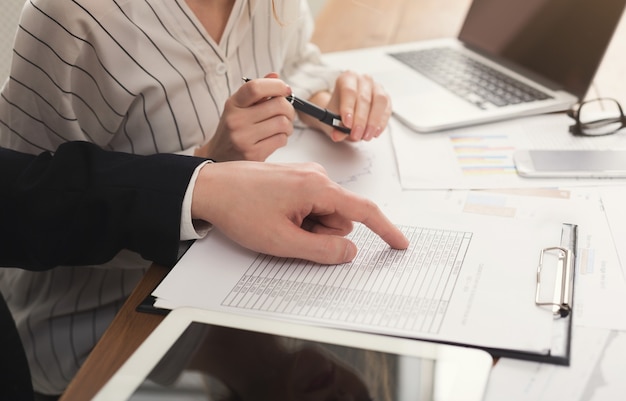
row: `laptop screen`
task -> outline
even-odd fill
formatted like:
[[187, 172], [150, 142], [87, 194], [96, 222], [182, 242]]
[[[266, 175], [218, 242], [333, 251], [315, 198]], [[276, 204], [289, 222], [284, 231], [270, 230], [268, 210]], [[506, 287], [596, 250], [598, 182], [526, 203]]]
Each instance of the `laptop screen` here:
[[586, 94], [621, 16], [626, 0], [474, 0], [469, 10], [459, 36], [460, 40], [471, 47], [489, 55], [494, 55], [560, 85], [566, 90], [582, 99]]

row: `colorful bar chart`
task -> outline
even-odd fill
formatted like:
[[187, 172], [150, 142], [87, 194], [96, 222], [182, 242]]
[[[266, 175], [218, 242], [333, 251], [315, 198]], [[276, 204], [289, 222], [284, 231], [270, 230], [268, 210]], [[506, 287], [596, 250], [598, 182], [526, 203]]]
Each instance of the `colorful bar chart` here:
[[458, 164], [464, 175], [507, 175], [516, 174], [516, 171], [513, 159], [514, 146], [506, 135], [450, 135], [451, 144], [457, 159]]

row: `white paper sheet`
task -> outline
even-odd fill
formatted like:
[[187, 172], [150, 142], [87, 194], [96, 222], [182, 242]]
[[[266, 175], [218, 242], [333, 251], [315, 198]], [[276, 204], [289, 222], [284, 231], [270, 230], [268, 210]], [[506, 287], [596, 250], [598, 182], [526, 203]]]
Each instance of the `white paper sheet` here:
[[626, 392], [626, 383], [624, 379], [624, 356], [626, 352], [626, 333], [601, 329], [574, 327], [571, 365], [566, 367], [507, 359], [500, 359], [492, 371], [484, 401], [497, 401], [505, 399], [512, 401], [544, 401], [561, 400], [578, 401], [611, 401], [623, 399]]
[[587, 399], [591, 401], [616, 400], [623, 398], [626, 393], [626, 382], [623, 374], [625, 365], [623, 356], [626, 355], [626, 333], [622, 332], [611, 332], [607, 340], [606, 344], [601, 353], [601, 358], [585, 388], [583, 395], [580, 399], [583, 400]]
[[[313, 162], [321, 164], [326, 170], [330, 178], [344, 187], [383, 204], [394, 198], [403, 191], [398, 178], [398, 172], [393, 153], [391, 138], [388, 132], [383, 133], [380, 137], [369, 142], [362, 141], [356, 143], [348, 142], [334, 143], [324, 134], [308, 129], [297, 129], [290, 138], [287, 146], [279, 149], [268, 158], [268, 162], [290, 163]], [[434, 192], [430, 196], [438, 197], [441, 195]]]
[[[605, 213], [612, 235], [612, 240], [619, 258], [623, 275], [626, 279], [626, 192], [626, 188], [621, 187], [619, 188], [602, 188], [600, 192]], [[626, 303], [621, 304], [626, 306]]]
[[[590, 397], [602, 390], [623, 384], [623, 362], [619, 365], [615, 365], [614, 373], [621, 376], [617, 380], [613, 374], [612, 381], [604, 381], [603, 377], [610, 378], [611, 375], [603, 374], [601, 366], [606, 364], [602, 361], [607, 360], [609, 367], [614, 363], [609, 362], [612, 354], [606, 347], [611, 334], [610, 330], [576, 327], [572, 334], [573, 341], [570, 367], [501, 358], [496, 364], [491, 373], [485, 396], [485, 401], [542, 401], [565, 400], [572, 401], [597, 399]], [[624, 392], [613, 391], [611, 397], [601, 397], [597, 400], [618, 400], [623, 398]], [[620, 335], [621, 348], [624, 349], [624, 336]], [[595, 375], [596, 379], [592, 380]]]
[[215, 231], [206, 238], [195, 243], [153, 293], [158, 299], [155, 306], [169, 308], [187, 306], [240, 313], [253, 314], [367, 331], [470, 344], [479, 346], [544, 353], [551, 347], [552, 313], [534, 305], [536, 267], [540, 249], [560, 244], [561, 221], [510, 221], [482, 216], [458, 215], [435, 216], [417, 213], [407, 204], [404, 230], [412, 237], [411, 248], [406, 251], [391, 250], [387, 245], [362, 226], [352, 234], [355, 241], [361, 245], [359, 254], [352, 263], [335, 266], [322, 266], [290, 259], [272, 258], [250, 252], [235, 245]]
[[549, 114], [471, 127], [443, 132], [423, 134], [415, 132], [395, 120], [390, 123], [390, 130], [398, 165], [400, 179], [403, 189], [459, 189], [514, 188], [607, 185], [626, 185], [626, 179], [552, 179], [524, 178], [517, 175], [512, 155], [516, 149], [609, 149], [626, 148], [626, 135], [612, 135], [601, 137], [576, 137], [570, 134], [568, 128], [573, 121], [564, 114]]
[[[416, 209], [438, 211], [444, 213], [460, 213], [473, 215], [497, 217], [504, 220], [530, 220], [553, 219], [578, 225], [579, 235], [575, 291], [574, 320], [576, 324], [591, 327], [621, 330], [626, 330], [626, 313], [616, 313], [616, 305], [626, 305], [626, 281], [623, 279], [615, 244], [626, 244], [626, 238], [620, 241], [607, 222], [604, 202], [608, 195], [600, 196], [597, 188], [575, 187], [577, 188], [562, 188], [498, 190], [449, 191], [438, 199], [431, 199], [427, 196], [432, 191], [405, 191], [403, 195]], [[390, 201], [387, 205], [387, 213], [396, 220], [395, 212], [402, 209]], [[609, 220], [621, 230], [621, 224], [625, 220], [614, 217]], [[620, 197], [612, 198], [617, 209]]]

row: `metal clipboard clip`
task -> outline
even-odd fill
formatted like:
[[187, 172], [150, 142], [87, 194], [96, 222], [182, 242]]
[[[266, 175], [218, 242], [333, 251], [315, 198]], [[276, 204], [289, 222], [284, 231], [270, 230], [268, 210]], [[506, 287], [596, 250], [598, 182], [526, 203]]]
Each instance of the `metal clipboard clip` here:
[[[540, 252], [539, 263], [537, 269], [535, 302], [537, 306], [550, 306], [555, 316], [566, 317], [571, 313], [572, 309], [573, 278], [574, 270], [573, 264], [574, 260], [572, 251], [564, 247], [549, 247], [544, 249]], [[544, 267], [544, 256], [548, 253], [552, 253], [557, 252], [557, 268], [553, 301], [549, 302], [540, 300], [541, 288], [542, 271]]]

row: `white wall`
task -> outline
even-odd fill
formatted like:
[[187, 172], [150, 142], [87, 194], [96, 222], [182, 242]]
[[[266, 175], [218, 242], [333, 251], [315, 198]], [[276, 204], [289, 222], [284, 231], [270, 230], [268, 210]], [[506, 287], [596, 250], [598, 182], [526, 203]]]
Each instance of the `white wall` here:
[[310, 5], [310, 7], [314, 16], [316, 16], [319, 11], [323, 5], [325, 1], [326, 0], [308, 0]]
[[4, 83], [9, 71], [13, 42], [21, 10], [25, 0], [0, 0], [0, 86]]

